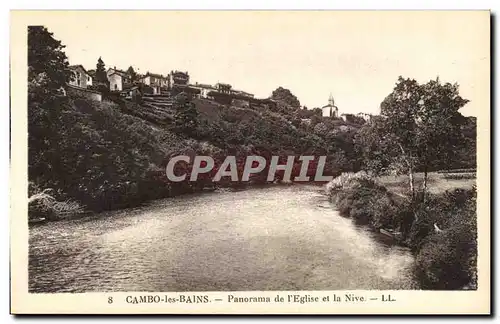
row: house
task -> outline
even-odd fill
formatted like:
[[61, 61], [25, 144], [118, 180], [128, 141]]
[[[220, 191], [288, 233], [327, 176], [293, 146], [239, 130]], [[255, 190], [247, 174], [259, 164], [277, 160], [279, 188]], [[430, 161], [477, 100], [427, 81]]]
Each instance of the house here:
[[230, 84], [222, 83], [217, 83], [215, 86], [215, 87], [218, 92], [228, 94], [232, 94], [232, 86]]
[[177, 85], [186, 86], [189, 84], [189, 76], [188, 72], [183, 72], [179, 71], [175, 70], [177, 71], [171, 71], [168, 76], [168, 88], [170, 89]]
[[94, 83], [96, 82], [94, 82], [96, 79], [96, 70], [94, 69], [86, 71], [88, 72], [88, 73], [91, 77]]
[[87, 87], [92, 85], [92, 77], [86, 70], [82, 65], [72, 65], [68, 68], [72, 71], [73, 75], [73, 79], [69, 83], [70, 85], [79, 87], [83, 88], [87, 88]]
[[212, 91], [217, 91], [217, 90], [214, 86], [207, 84], [202, 84], [197, 82], [194, 84], [190, 84], [189, 87], [191, 88], [198, 89], [200, 92], [199, 97], [202, 98], [208, 98], [208, 93]]
[[332, 94], [331, 93], [328, 102], [329, 102], [328, 105], [322, 107], [322, 116], [325, 117], [339, 118], [339, 113], [338, 108], [335, 104]]
[[107, 77], [110, 84], [109, 84], [111, 92], [112, 91], [121, 91], [125, 88], [127, 84], [131, 84], [132, 80], [131, 81], [131, 76], [125, 71], [117, 69], [116, 68], [109, 68], [107, 72]]
[[121, 96], [122, 96], [128, 99], [135, 100], [138, 98], [142, 97], [142, 92], [139, 86], [136, 85], [126, 89], [120, 92]]
[[153, 89], [153, 94], [161, 94], [161, 89], [164, 88], [168, 88], [168, 77], [160, 74], [158, 74], [147, 72], [145, 75], [140, 77], [139, 82], [140, 82], [147, 85]]
[[[340, 116], [344, 122], [357, 123], [356, 118], [357, 120], [357, 116], [356, 115], [347, 113], [348, 114], [343, 114]], [[358, 120], [361, 119], [360, 117]]]
[[249, 93], [241, 90], [233, 90], [233, 93], [237, 95], [242, 96], [253, 98], [254, 98], [254, 94]]
[[372, 115], [371, 114], [363, 113], [358, 113], [357, 116], [364, 119], [366, 122], [370, 122], [372, 117]]

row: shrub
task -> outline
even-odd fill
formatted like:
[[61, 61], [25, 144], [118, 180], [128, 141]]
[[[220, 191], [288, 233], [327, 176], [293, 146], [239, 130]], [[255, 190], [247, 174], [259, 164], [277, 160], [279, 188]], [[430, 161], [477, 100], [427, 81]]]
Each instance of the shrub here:
[[393, 229], [397, 228], [398, 223], [397, 220], [399, 216], [399, 207], [393, 200], [391, 195], [387, 192], [379, 192], [379, 194], [372, 198], [368, 207], [371, 211], [371, 226], [377, 229], [384, 228], [389, 228]]
[[44, 190], [30, 195], [28, 202], [28, 220], [34, 220], [44, 218], [48, 220], [57, 220], [74, 216], [83, 212], [83, 209], [80, 204], [72, 200], [58, 201], [52, 195], [54, 191], [51, 189], [46, 189]]
[[419, 234], [413, 237], [412, 244], [416, 253], [415, 272], [420, 279], [423, 288], [432, 289], [459, 289], [467, 286], [477, 289], [477, 275], [476, 271], [477, 253], [476, 191], [474, 187], [472, 190], [458, 189], [430, 197], [425, 207], [421, 207], [419, 215], [421, 219], [413, 225], [412, 232]]
[[477, 244], [473, 234], [468, 226], [457, 226], [446, 230], [440, 233], [433, 233], [426, 239], [416, 257], [415, 265], [417, 274], [420, 279], [423, 288], [454, 290], [459, 289], [467, 285], [476, 288], [476, 257]]
[[352, 218], [358, 224], [368, 224], [377, 229], [384, 227], [387, 228], [394, 228], [399, 211], [398, 206], [394, 200], [391, 193], [384, 187], [371, 180], [366, 173], [348, 174], [344, 173], [329, 183], [327, 187], [330, 191], [330, 194], [340, 213], [345, 216]]
[[340, 191], [345, 190], [351, 188], [355, 184], [356, 184], [359, 179], [367, 179], [367, 180], [371, 179], [369, 175], [365, 171], [361, 171], [356, 173], [349, 172], [345, 172], [328, 183], [326, 187], [327, 192], [331, 197]]

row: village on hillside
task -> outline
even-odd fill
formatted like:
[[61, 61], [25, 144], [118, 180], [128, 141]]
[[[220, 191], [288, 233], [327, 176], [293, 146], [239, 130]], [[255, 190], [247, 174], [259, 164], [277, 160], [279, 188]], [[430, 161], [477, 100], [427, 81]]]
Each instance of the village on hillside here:
[[[276, 106], [276, 101], [270, 98], [258, 99], [251, 93], [233, 88], [231, 84], [223, 83], [209, 84], [196, 82], [192, 83], [188, 71], [171, 70], [167, 75], [148, 72], [144, 74], [136, 73], [131, 66], [126, 70], [110, 67], [105, 71], [105, 75], [99, 76], [96, 69], [87, 70], [81, 65], [70, 65], [69, 69], [73, 72], [73, 78], [68, 85], [72, 89], [98, 101], [102, 100], [102, 92], [106, 91], [117, 94], [126, 99], [131, 100], [138, 96], [161, 101], [164, 106], [173, 106], [173, 97], [180, 92], [188, 93], [197, 98], [213, 101], [223, 104], [235, 104], [242, 107], [249, 108], [256, 106]], [[344, 121], [362, 120], [368, 123], [374, 115], [363, 113], [354, 114], [340, 113], [332, 94], [329, 95], [328, 104], [320, 108], [322, 118], [342, 119]], [[310, 122], [310, 118], [303, 118], [302, 121], [306, 123]], [[103, 64], [100, 57], [99, 62]], [[307, 109], [304, 105], [303, 109]]]

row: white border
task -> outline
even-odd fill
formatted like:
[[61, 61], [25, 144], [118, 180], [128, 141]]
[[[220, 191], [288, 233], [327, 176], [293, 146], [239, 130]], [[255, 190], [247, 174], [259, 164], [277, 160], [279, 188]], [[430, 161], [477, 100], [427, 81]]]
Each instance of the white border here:
[[[6, 22], [0, 26], [2, 39], [6, 45], [2, 47], [3, 65], [4, 71], [0, 74], [1, 90], [4, 106], [0, 120], [3, 124], [0, 128], [0, 147], [4, 151], [0, 173], [2, 186], [1, 205], [5, 211], [3, 220], [7, 226], [2, 226], [3, 249], [2, 254], [3, 260], [7, 260], [9, 253], [9, 228], [8, 224], [9, 206], [8, 194], [9, 190], [9, 112], [7, 108], [9, 104], [9, 68], [7, 64], [9, 57], [9, 9], [53, 9], [57, 8], [74, 9], [197, 9], [491, 9], [496, 13], [499, 1], [440, 1], [359, 1], [354, 0], [348, 1], [335, 1], [331, 0], [321, 1], [312, 0], [300, 1], [266, 0], [243, 1], [233, 0], [223, 1], [217, 0], [213, 1], [193, 0], [169, 0], [167, 5], [162, 1], [143, 1], [109, 0], [105, 2], [96, 0], [76, 1], [69, 2], [65, 1], [47, 0], [42, 2], [36, 1], [26, 1], [20, 0], [13, 3], [9, 6], [7, 2], [2, 2], [1, 6], [2, 10], [1, 21]], [[9, 268], [4, 266], [2, 279], [4, 296], [4, 305], [8, 305], [10, 299], [8, 278], [9, 274]], [[13, 317], [8, 315], [4, 307], [4, 323], [13, 321]], [[104, 319], [84, 319], [96, 322], [104, 322]], [[500, 197], [498, 193], [492, 201], [498, 201]], [[498, 34], [495, 34], [495, 42], [498, 42]], [[363, 321], [362, 317], [353, 321]], [[53, 321], [49, 318], [39, 320]], [[498, 85], [492, 91], [498, 91]], [[431, 322], [435, 319], [423, 319]], [[134, 322], [142, 319], [133, 319]], [[495, 256], [498, 257], [498, 249]], [[498, 222], [495, 229], [499, 227]], [[168, 321], [176, 320], [172, 318]], [[497, 73], [497, 69], [493, 73]]]

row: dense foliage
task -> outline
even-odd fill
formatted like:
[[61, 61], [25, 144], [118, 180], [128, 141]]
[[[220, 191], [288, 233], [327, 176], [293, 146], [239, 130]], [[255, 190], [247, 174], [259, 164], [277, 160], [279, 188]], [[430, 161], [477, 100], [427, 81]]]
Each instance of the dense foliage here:
[[277, 101], [280, 101], [284, 103], [290, 107], [294, 109], [299, 109], [301, 105], [300, 106], [300, 102], [296, 96], [292, 94], [290, 90], [282, 87], [278, 88], [272, 92], [271, 98]]

